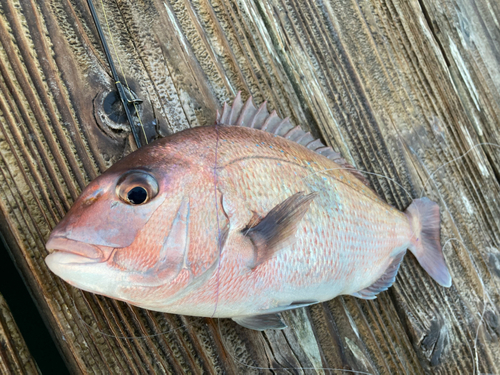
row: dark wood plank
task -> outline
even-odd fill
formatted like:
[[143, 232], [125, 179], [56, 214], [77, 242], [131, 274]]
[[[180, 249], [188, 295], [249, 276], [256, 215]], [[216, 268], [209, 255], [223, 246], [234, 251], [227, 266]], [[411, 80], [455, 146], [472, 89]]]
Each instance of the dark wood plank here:
[[500, 65], [498, 50], [500, 8], [493, 0], [407, 1], [362, 1], [242, 0], [94, 1], [122, 80], [143, 100], [135, 117], [149, 138], [214, 122], [216, 109], [241, 90], [243, 98], [253, 95], [257, 104], [268, 99], [269, 107], [325, 140], [367, 175], [374, 188], [387, 201], [402, 210], [421, 193], [441, 204], [444, 252], [454, 280], [452, 289], [441, 288], [427, 276], [411, 255], [405, 258], [396, 285], [373, 302], [344, 297], [284, 315], [290, 327], [284, 331], [259, 333], [242, 328], [231, 321], [176, 316], [148, 311], [73, 289], [50, 273], [43, 262], [45, 256], [44, 241], [86, 184], [133, 148], [121, 108], [110, 104], [116, 98], [106, 61], [85, 1], [55, 0], [45, 2], [0, 0], [0, 191], [1, 229], [74, 373], [258, 373], [262, 372], [339, 373], [332, 368], [372, 373], [499, 373], [498, 315], [500, 275], [499, 146], [487, 145], [470, 149], [480, 143], [499, 143]]
[[40, 372], [37, 365], [30, 352], [19, 330], [6, 302], [2, 295], [0, 295], [0, 373], [5, 374], [37, 374]]

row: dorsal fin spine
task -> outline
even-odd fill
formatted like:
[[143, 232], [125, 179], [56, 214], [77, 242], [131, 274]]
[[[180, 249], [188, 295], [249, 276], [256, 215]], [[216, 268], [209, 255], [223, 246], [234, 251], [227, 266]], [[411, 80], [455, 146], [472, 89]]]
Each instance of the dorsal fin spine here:
[[232, 105], [228, 120], [229, 123], [233, 123], [233, 117], [235, 114], [236, 116], [239, 109], [238, 107], [241, 107], [241, 94], [242, 93], [238, 92]]
[[270, 123], [274, 118], [278, 118], [277, 114], [275, 110], [273, 110], [269, 116], [267, 118], [263, 124], [260, 130], [267, 131], [267, 127], [268, 127]]
[[264, 101], [260, 106], [257, 111], [254, 115], [250, 125], [251, 128], [255, 128], [259, 129], [262, 128], [257, 126], [258, 124], [262, 122], [261, 117], [266, 118], [267, 118], [268, 114], [267, 107], [267, 101]]
[[289, 123], [289, 117], [287, 117], [281, 121], [273, 133], [277, 135], [278, 135], [282, 128], [286, 127], [286, 124]]
[[286, 134], [282, 136], [287, 139], [291, 139], [294, 135], [296, 133], [302, 131], [302, 130], [299, 125], [297, 125], [286, 133]]
[[243, 125], [245, 118], [245, 116], [251, 108], [255, 108], [254, 104], [253, 103], [252, 97], [250, 97], [245, 103], [240, 113], [235, 125], [240, 126], [246, 126], [244, 125]]
[[223, 106], [223, 110], [221, 116], [221, 123], [228, 123], [227, 118], [229, 117], [230, 113], [230, 108], [227, 104], [226, 101]]
[[[304, 141], [306, 141], [308, 137], [312, 138], [310, 132], [307, 132], [302, 135], [301, 135], [295, 140], [296, 142], [301, 144], [304, 145]], [[308, 144], [310, 141], [306, 143]]]

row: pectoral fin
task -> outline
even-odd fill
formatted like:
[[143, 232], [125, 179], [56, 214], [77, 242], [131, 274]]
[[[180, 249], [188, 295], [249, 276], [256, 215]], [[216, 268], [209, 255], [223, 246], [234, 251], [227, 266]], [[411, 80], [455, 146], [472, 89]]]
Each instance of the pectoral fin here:
[[306, 195], [300, 192], [293, 195], [273, 208], [257, 225], [251, 226], [255, 220], [251, 221], [249, 225], [241, 232], [251, 240], [254, 247], [255, 254], [254, 261], [250, 268], [254, 268], [269, 259], [277, 251], [286, 245], [293, 243], [296, 230], [298, 225], [309, 208], [310, 204], [318, 193], [313, 193]]
[[270, 314], [257, 315], [249, 316], [245, 316], [233, 317], [232, 319], [236, 322], [244, 327], [251, 329], [256, 330], [262, 331], [268, 329], [283, 329], [288, 326], [284, 323], [279, 314], [275, 313]]

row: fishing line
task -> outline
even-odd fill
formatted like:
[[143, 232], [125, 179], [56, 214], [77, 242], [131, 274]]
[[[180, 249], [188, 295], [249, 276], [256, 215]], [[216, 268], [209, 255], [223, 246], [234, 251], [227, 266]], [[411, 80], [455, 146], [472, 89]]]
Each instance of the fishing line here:
[[[471, 348], [467, 340], [466, 342], [470, 352], [471, 356], [475, 362], [473, 366], [473, 375], [477, 374], [476, 373], [476, 366], [478, 374], [480, 373], [479, 366], [479, 362], [477, 346], [477, 342], [479, 334], [480, 329], [484, 321], [484, 317], [486, 310], [486, 306], [487, 302], [486, 300], [487, 298], [492, 305], [493, 303], [490, 297], [487, 292], [483, 282], [481, 278], [480, 279], [481, 288], [483, 293], [483, 309], [480, 315], [479, 323], [478, 324], [473, 342], [474, 352]], [[452, 241], [456, 241], [463, 245], [466, 250], [469, 251], [465, 243], [456, 238], [449, 238], [443, 246], [443, 250], [446, 246], [446, 245]]]
[[[379, 177], [384, 178], [394, 183], [404, 190], [410, 199], [414, 200], [413, 199], [412, 195], [400, 184], [394, 179], [384, 175], [376, 173], [370, 172], [365, 171], [360, 169], [345, 167], [340, 167], [336, 168], [331, 168], [325, 169], [311, 173], [301, 179], [293, 184], [292, 187], [299, 182], [301, 182], [305, 179], [313, 175], [318, 174], [329, 171], [336, 170], [359, 171], [365, 174], [373, 175]], [[333, 178], [340, 182], [342, 182], [332, 176], [328, 175], [326, 175]]]
[[[473, 341], [474, 354], [468, 342], [467, 343], [470, 352], [473, 359], [473, 375], [477, 374], [476, 373], [476, 368], [478, 374], [480, 374], [478, 350], [477, 343], [480, 329], [483, 324], [486, 311], [487, 304], [489, 303], [492, 307], [496, 309], [498, 314], [498, 310], [495, 304], [492, 300], [484, 284], [482, 277], [478, 273], [478, 278], [480, 282], [483, 297], [481, 302], [483, 306], [482, 311], [479, 315], [479, 321]], [[450, 238], [444, 245], [453, 240], [458, 242], [463, 245], [469, 258], [472, 265], [477, 269], [478, 268], [474, 259], [472, 258], [471, 253], [468, 248], [464, 241], [462, 241], [456, 238]], [[478, 221], [485, 238], [488, 236], [485, 230], [481, 221]], [[463, 314], [464, 321], [468, 321], [468, 316], [465, 314]], [[456, 228], [456, 226], [453, 217], [449, 211], [448, 212]], [[486, 262], [482, 256], [480, 252], [478, 253], [482, 260]], [[500, 145], [492, 144], [491, 145], [496, 147], [500, 147]]]
[[[115, 54], [126, 86], [130, 94], [132, 91], [130, 88], [120, 59], [114, 41], [113, 35], [111, 31], [110, 25], [108, 21], [107, 14], [104, 5], [103, 0], [100, 0], [103, 13], [110, 37], [113, 48]], [[140, 114], [136, 105], [136, 101], [132, 100], [132, 103], [136, 112], [145, 140], [146, 144], [148, 144], [148, 140], [145, 131]]]
[[[480, 143], [473, 146], [467, 151], [462, 155], [442, 165], [432, 172], [429, 177], [424, 184], [423, 189], [422, 187], [421, 198], [423, 195], [427, 184], [431, 179], [434, 183], [434, 181], [432, 178], [432, 176], [445, 166], [449, 164], [459, 160], [463, 158], [469, 153], [479, 146], [483, 146], [487, 145], [500, 148], [500, 145], [496, 144], [488, 143]], [[421, 163], [424, 167], [423, 163]]]
[[[409, 198], [413, 201], [413, 198], [410, 192], [394, 179], [384, 175], [372, 172], [365, 171], [361, 169], [352, 168], [348, 167], [338, 167], [334, 168], [325, 169], [311, 173], [301, 179], [293, 184], [292, 187], [296, 185], [299, 181], [300, 182], [313, 175], [319, 174], [325, 172], [335, 170], [359, 171], [365, 174], [372, 175], [379, 177], [384, 178], [392, 182], [397, 185], [407, 194]], [[415, 237], [417, 228], [415, 228], [411, 235], [410, 240]], [[325, 175], [329, 177], [341, 182], [341, 181], [334, 177], [328, 174]], [[418, 207], [417, 210], [418, 212]]]
[[[71, 286], [71, 294], [73, 305], [74, 310], [89, 333], [90, 334], [94, 333], [98, 333], [104, 336], [116, 339], [132, 340], [137, 339], [143, 339], [156, 337], [165, 335], [172, 332], [187, 328], [186, 324], [176, 328], [172, 328], [167, 331], [162, 332], [154, 334], [143, 335], [139, 336], [120, 336], [112, 334], [106, 333], [98, 328], [94, 328], [85, 321], [76, 305], [75, 298], [76, 293], [80, 292], [82, 301], [83, 299], [87, 307], [90, 311], [94, 311], [87, 302], [87, 298], [83, 295], [83, 291], [80, 289]], [[192, 318], [192, 322], [196, 322], [200, 321], [206, 317], [189, 317]], [[166, 312], [161, 314], [167, 314]], [[168, 315], [174, 315], [173, 313]], [[133, 306], [128, 304], [126, 305]], [[90, 332], [90, 330], [94, 332]]]
[[[317, 367], [319, 368], [313, 367], [262, 367], [250, 365], [246, 363], [242, 362], [237, 358], [229, 351], [226, 349], [226, 353], [237, 363], [241, 365], [245, 366], [249, 368], [261, 370], [312, 370], [344, 371], [350, 373], [369, 375], [375, 375], [368, 372], [353, 370], [322, 367]], [[222, 334], [221, 327], [220, 318], [217, 324], [220, 336], [223, 343], [224, 348], [228, 348], [227, 347], [228, 341], [225, 340], [225, 336]], [[228, 346], [231, 347], [231, 345]]]
[[[113, 78], [128, 120], [130, 124], [131, 130], [138, 148], [142, 147], [139, 135], [137, 132], [135, 123], [128, 107], [131, 102], [134, 107], [135, 112], [139, 120], [140, 126], [142, 130], [146, 144], [148, 144], [148, 141], [139, 111], [136, 105], [137, 100], [133, 98], [128, 98], [115, 68], [112, 57], [110, 52], [95, 9], [92, 0], [87, 0], [93, 19], [101, 41]], [[113, 49], [117, 59], [127, 89], [131, 96], [133, 91], [129, 87], [124, 70], [115, 45], [113, 36], [110, 25], [108, 21], [107, 14], [104, 7], [103, 0], [101, 0], [101, 5]]]
[[216, 300], [213, 313], [211, 317], [214, 317], [218, 306], [219, 298], [220, 276], [221, 257], [222, 251], [222, 242], [220, 225], [219, 212], [217, 190], [218, 192], [218, 182], [217, 165], [219, 142], [220, 136], [218, 126], [216, 122], [215, 126], [216, 138], [215, 148], [214, 163], [213, 173], [214, 181], [214, 193], [215, 203], [216, 221], [218, 236], [217, 242], [218, 246], [217, 253], [218, 251], [218, 261], [216, 279]]

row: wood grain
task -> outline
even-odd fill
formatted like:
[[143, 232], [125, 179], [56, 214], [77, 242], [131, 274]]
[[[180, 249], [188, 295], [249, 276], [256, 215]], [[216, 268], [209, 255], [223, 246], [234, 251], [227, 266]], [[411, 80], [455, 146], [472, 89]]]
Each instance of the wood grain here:
[[136, 126], [142, 126], [148, 139], [215, 121], [215, 110], [241, 90], [244, 100], [252, 94], [257, 104], [267, 100], [269, 107], [321, 138], [364, 172], [379, 195], [401, 210], [422, 194], [438, 202], [442, 213], [442, 241], [454, 284], [449, 290], [435, 284], [411, 256], [406, 256], [394, 287], [373, 302], [346, 297], [284, 314], [289, 327], [283, 331], [253, 332], [230, 321], [177, 316], [148, 311], [73, 289], [50, 273], [44, 263], [44, 241], [85, 185], [132, 149], [129, 133], [86, 2], [79, 0], [1, 0], [0, 5], [0, 227], [73, 373], [338, 373], [354, 370], [372, 374], [399, 373], [498, 373], [500, 352], [498, 316], [500, 276], [499, 225], [500, 125], [500, 7], [495, 0], [380, 1], [332, 0], [208, 0], [128, 1], [94, 0], [121, 79], [144, 102], [135, 109]]
[[37, 365], [35, 361], [32, 357], [28, 348], [16, 324], [8, 306], [2, 295], [0, 295], [0, 373], [5, 374], [36, 374], [40, 373]]

